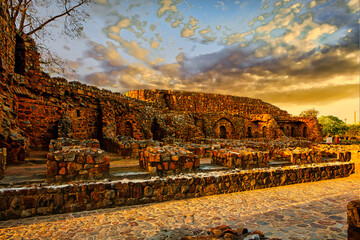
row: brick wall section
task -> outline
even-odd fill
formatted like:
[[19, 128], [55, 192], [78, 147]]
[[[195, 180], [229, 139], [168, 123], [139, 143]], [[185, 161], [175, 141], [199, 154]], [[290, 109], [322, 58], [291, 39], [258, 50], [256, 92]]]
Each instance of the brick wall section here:
[[221, 111], [236, 112], [242, 114], [271, 114], [275, 116], [290, 116], [287, 112], [280, 109], [270, 104], [257, 99], [217, 94], [213, 94], [194, 92], [188, 92], [165, 90], [136, 90], [125, 93], [128, 96], [137, 99], [151, 102], [155, 102], [171, 110], [180, 111], [216, 112]]
[[0, 148], [0, 179], [3, 178], [6, 168], [6, 161], [7, 153], [6, 148]]
[[0, 220], [50, 214], [72, 212], [127, 205], [132, 205], [181, 199], [236, 192], [308, 182], [344, 177], [346, 177], [353, 173], [353, 163], [344, 163], [342, 164], [326, 164], [308, 168], [302, 167], [291, 169], [285, 169], [248, 171], [246, 170], [234, 173], [225, 173], [214, 175], [206, 175], [188, 178], [184, 177], [163, 178], [152, 180], [132, 181], [126, 180], [120, 181], [77, 184], [71, 184], [55, 186], [31, 187], [24, 187], [20, 189], [0, 189]]
[[165, 147], [149, 147], [141, 151], [139, 157], [139, 166], [154, 175], [162, 175], [178, 173], [189, 172], [194, 172], [198, 170], [200, 166], [200, 161], [199, 157], [188, 150], [184, 148], [178, 147], [167, 146]]
[[354, 200], [356, 201], [351, 201], [347, 206], [347, 214], [348, 232], [348, 240], [356, 240], [360, 239], [360, 200]]

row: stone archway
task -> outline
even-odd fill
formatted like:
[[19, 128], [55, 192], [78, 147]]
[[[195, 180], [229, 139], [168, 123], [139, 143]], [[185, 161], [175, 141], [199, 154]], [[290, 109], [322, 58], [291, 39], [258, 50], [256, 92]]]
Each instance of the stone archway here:
[[232, 123], [229, 119], [225, 118], [222, 118], [216, 122], [213, 127], [214, 137], [216, 138], [231, 139], [235, 137], [235, 129]]
[[220, 138], [225, 139], [226, 139], [227, 132], [226, 131], [226, 127], [224, 126], [220, 126]]

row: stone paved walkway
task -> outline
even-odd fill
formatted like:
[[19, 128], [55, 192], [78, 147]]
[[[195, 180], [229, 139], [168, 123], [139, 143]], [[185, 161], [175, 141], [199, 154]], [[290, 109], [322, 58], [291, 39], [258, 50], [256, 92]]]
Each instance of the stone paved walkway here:
[[154, 235], [161, 231], [177, 228], [196, 228], [207, 229], [224, 223], [234, 228], [245, 227], [262, 231], [269, 237], [276, 237], [284, 239], [347, 239], [346, 205], [350, 200], [360, 199], [360, 178], [353, 175], [347, 178], [331, 180], [244, 192], [183, 200], [128, 207], [122, 207], [77, 213], [38, 217], [0, 222], [0, 239], [145, 239]]

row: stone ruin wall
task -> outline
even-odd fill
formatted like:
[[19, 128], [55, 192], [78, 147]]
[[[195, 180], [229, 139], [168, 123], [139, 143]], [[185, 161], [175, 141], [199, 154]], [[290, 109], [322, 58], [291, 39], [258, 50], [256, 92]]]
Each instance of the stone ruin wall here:
[[[160, 141], [168, 139], [184, 139], [188, 141], [194, 138], [214, 138], [237, 139], [250, 137], [255, 138], [276, 138], [290, 135], [280, 131], [281, 124], [278, 119], [285, 119], [288, 124], [293, 124], [298, 129], [300, 125], [296, 121], [306, 125], [309, 133], [314, 132], [306, 119], [293, 118], [285, 111], [258, 99], [212, 94], [156, 90], [141, 90], [128, 92], [126, 96], [76, 82], [69, 82], [61, 78], [53, 78], [40, 70], [39, 54], [32, 39], [25, 36], [16, 36], [15, 27], [10, 24], [2, 2], [0, 8], [0, 51], [1, 64], [0, 69], [0, 103], [1, 129], [0, 147], [8, 147], [8, 160], [13, 161], [23, 160], [28, 149], [47, 149], [51, 139], [62, 137], [70, 137], [76, 139], [98, 139], [104, 149], [111, 150], [116, 143], [116, 136], [127, 136], [137, 140], [152, 139]], [[320, 140], [315, 136], [304, 137], [313, 140]], [[317, 122], [313, 122], [314, 127], [318, 127]], [[294, 137], [301, 137], [298, 132]]]
[[252, 98], [208, 93], [192, 92], [165, 90], [135, 90], [126, 93], [126, 96], [140, 100], [157, 103], [158, 105], [173, 111], [202, 112], [221, 112], [225, 111], [230, 112], [234, 112], [242, 115], [257, 114], [270, 114], [274, 116], [283, 116], [287, 117], [291, 116], [287, 112], [261, 100]]

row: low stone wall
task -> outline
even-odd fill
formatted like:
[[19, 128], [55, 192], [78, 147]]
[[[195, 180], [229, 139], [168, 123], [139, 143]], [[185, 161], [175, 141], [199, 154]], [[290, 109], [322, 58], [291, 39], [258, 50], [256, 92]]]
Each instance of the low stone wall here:
[[347, 206], [347, 213], [348, 231], [348, 240], [359, 240], [360, 238], [360, 200], [354, 200], [356, 201], [351, 201]]
[[247, 169], [263, 167], [267, 167], [270, 159], [270, 153], [262, 151], [253, 151], [246, 149], [220, 149], [213, 151], [212, 157], [212, 163], [215, 164], [235, 168]]
[[103, 179], [109, 177], [110, 157], [106, 155], [104, 151], [99, 149], [91, 148], [87, 148], [79, 146], [68, 146], [66, 147], [62, 147], [62, 151], [58, 150], [54, 152], [48, 153], [47, 158], [47, 179], [49, 182], [60, 181], [81, 180], [88, 179]]
[[301, 165], [315, 163], [320, 163], [324, 162], [329, 158], [333, 158], [340, 162], [347, 162], [351, 160], [351, 152], [343, 150], [333, 151], [322, 150], [305, 148], [300, 148], [280, 150], [266, 151], [255, 151], [254, 150], [243, 147], [241, 148], [229, 148], [231, 149], [224, 148], [213, 151], [212, 156], [212, 163], [233, 168], [237, 168], [246, 169], [262, 167], [268, 167], [268, 163], [271, 161], [286, 161], [291, 162], [292, 165]]
[[154, 175], [162, 175], [178, 173], [187, 172], [193, 172], [198, 170], [200, 166], [200, 158], [194, 154], [190, 151], [184, 148], [167, 146], [168, 147], [150, 147], [140, 152], [139, 163], [140, 167], [143, 168], [149, 172]]
[[7, 149], [5, 148], [0, 148], [0, 178], [1, 180], [4, 176], [5, 171], [6, 167], [6, 161], [7, 153]]
[[0, 219], [4, 221], [8, 219], [50, 214], [72, 212], [118, 206], [142, 204], [154, 202], [160, 202], [169, 200], [189, 198], [266, 188], [292, 184], [310, 182], [337, 178], [346, 177], [353, 173], [354, 169], [353, 163], [329, 163], [309, 166], [270, 169], [266, 169], [218, 172], [213, 174], [207, 173], [188, 174], [179, 176], [171, 176], [164, 178], [154, 178], [146, 180], [120, 180], [108, 182], [86, 183], [68, 184], [62, 185], [35, 187], [27, 187], [7, 189], [0, 189]]

